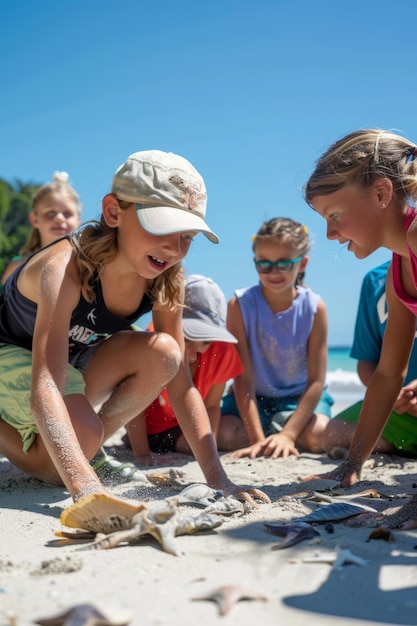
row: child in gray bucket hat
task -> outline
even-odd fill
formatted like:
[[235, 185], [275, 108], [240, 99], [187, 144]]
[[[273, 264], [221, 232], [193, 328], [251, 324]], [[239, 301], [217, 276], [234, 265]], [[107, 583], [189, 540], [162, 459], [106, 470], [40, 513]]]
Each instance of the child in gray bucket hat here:
[[[217, 444], [219, 450], [233, 450], [248, 444], [246, 432], [241, 420], [233, 416], [221, 418], [220, 408], [226, 382], [243, 372], [243, 366], [235, 346], [237, 339], [226, 329], [227, 302], [224, 294], [218, 285], [211, 278], [198, 274], [193, 274], [186, 277], [185, 292], [185, 304], [182, 321], [186, 354], [194, 384], [203, 399]], [[169, 453], [173, 452], [187, 454], [192, 454], [192, 450], [177, 420], [175, 413], [165, 389], [145, 410], [141, 416], [127, 424], [128, 437], [124, 439], [126, 444], [131, 447], [136, 460], [143, 464], [152, 466], [165, 464], [175, 459]], [[143, 431], [146, 422], [146, 433]]]
[[[228, 493], [241, 493], [243, 498], [252, 498], [228, 479], [219, 459], [206, 410], [200, 396], [194, 390], [186, 361], [182, 329], [183, 275], [181, 262], [188, 252], [194, 236], [202, 231], [213, 243], [219, 240], [205, 222], [206, 190], [202, 177], [188, 161], [175, 154], [152, 150], [135, 153], [116, 171], [110, 193], [103, 198], [101, 219], [38, 251], [13, 273], [5, 283], [0, 302], [0, 451], [20, 469], [43, 481], [64, 485], [74, 499], [107, 492], [95, 470], [104, 469], [125, 472], [126, 468], [109, 464], [100, 451], [103, 443], [144, 409], [166, 388], [191, 447], [209, 485]], [[155, 333], [135, 332], [130, 326], [148, 311], [152, 311]], [[136, 467], [124, 477], [135, 479]], [[254, 497], [267, 498], [260, 491]]]

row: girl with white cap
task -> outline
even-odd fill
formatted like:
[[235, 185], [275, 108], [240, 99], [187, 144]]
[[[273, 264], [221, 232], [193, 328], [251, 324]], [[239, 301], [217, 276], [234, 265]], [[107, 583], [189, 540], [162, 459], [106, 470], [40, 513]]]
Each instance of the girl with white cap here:
[[[202, 231], [213, 243], [219, 239], [205, 223], [206, 191], [203, 179], [188, 161], [174, 154], [158, 151], [133, 153], [115, 173], [110, 193], [103, 198], [101, 220], [87, 225], [73, 236], [55, 242], [35, 254], [6, 281], [0, 303], [0, 451], [16, 466], [39, 479], [65, 486], [74, 500], [106, 490], [89, 462], [107, 439], [136, 416], [166, 387], [183, 429], [209, 485], [229, 493], [239, 493], [239, 488], [229, 481], [221, 464], [201, 397], [194, 387], [184, 357], [182, 322], [183, 283], [181, 262], [189, 250], [193, 237]], [[155, 333], [135, 332], [130, 325], [150, 309], [153, 315]]]

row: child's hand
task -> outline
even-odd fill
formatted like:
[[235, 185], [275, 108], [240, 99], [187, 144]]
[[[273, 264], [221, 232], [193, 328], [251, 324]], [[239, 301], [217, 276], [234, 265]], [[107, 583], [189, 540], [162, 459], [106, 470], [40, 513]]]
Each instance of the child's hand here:
[[401, 414], [406, 413], [415, 417], [417, 417], [417, 381], [413, 380], [403, 388], [401, 390], [393, 407], [394, 411]]
[[260, 501], [264, 503], [270, 503], [271, 501], [269, 497], [262, 491], [258, 489], [254, 488], [250, 489], [243, 489], [228, 479], [227, 481], [221, 485], [216, 485], [216, 488], [221, 490], [225, 496], [232, 496], [253, 506], [256, 505], [257, 501]]
[[360, 481], [360, 471], [350, 458], [346, 458], [338, 467], [331, 471], [323, 474], [310, 475], [302, 480], [304, 482], [314, 479], [329, 479], [338, 481], [341, 487], [349, 487]]
[[295, 446], [294, 440], [283, 433], [282, 433], [272, 435], [260, 442], [257, 442], [248, 447], [237, 450], [227, 454], [228, 458], [238, 458], [247, 457], [254, 459], [259, 456], [267, 456], [274, 459], [281, 456], [285, 458], [291, 455], [299, 456], [299, 452]]
[[283, 432], [269, 436], [262, 444], [262, 454], [273, 459], [280, 457], [286, 458], [291, 455], [299, 456], [299, 452], [295, 446], [295, 442], [293, 438], [288, 436]]
[[262, 448], [264, 441], [258, 442], [250, 446], [233, 451], [224, 455], [229, 458], [233, 458], [237, 459], [245, 457], [250, 457], [248, 458], [254, 459], [262, 453]]

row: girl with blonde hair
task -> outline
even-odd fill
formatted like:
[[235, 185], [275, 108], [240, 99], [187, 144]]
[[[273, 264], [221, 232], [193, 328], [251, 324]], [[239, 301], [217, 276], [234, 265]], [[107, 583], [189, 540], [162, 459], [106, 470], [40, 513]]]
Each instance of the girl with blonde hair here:
[[[166, 388], [182, 429], [209, 485], [226, 493], [241, 493], [240, 489], [229, 480], [220, 462], [206, 411], [200, 395], [194, 387], [184, 357], [182, 314], [184, 291], [181, 261], [187, 253], [195, 236], [201, 231], [215, 244], [219, 240], [205, 222], [206, 192], [203, 178], [188, 161], [177, 155], [156, 150], [135, 153], [115, 172], [110, 193], [103, 198], [101, 221], [87, 225], [73, 236], [55, 242], [31, 256], [5, 283], [0, 305], [0, 452], [19, 468], [41, 480], [64, 485], [74, 500], [94, 493], [107, 493], [90, 462], [107, 439], [141, 412]], [[130, 325], [147, 311], [152, 311], [155, 332], [135, 332]], [[241, 497], [252, 498], [248, 492]]]
[[[417, 307], [417, 145], [399, 134], [378, 129], [366, 129], [353, 132], [333, 144], [318, 160], [315, 168], [305, 186], [304, 192], [307, 203], [327, 221], [327, 239], [336, 240], [361, 260], [382, 246], [392, 250], [392, 258], [386, 281], [386, 295], [389, 314], [378, 364], [368, 384], [357, 427], [346, 458], [330, 475], [345, 485], [352, 485], [360, 480], [362, 466], [374, 448], [387, 421], [402, 387], [415, 334]], [[393, 527], [406, 524], [407, 528], [417, 526], [417, 495], [400, 510], [388, 511], [383, 522]]]
[[12, 260], [5, 269], [1, 280], [2, 284], [14, 270], [18, 267], [34, 252], [60, 238], [70, 234], [80, 225], [81, 207], [79, 196], [69, 183], [68, 173], [56, 171], [53, 176], [54, 182], [48, 183], [40, 187], [32, 197], [32, 209], [29, 214], [29, 218], [32, 228], [28, 238], [19, 255]]

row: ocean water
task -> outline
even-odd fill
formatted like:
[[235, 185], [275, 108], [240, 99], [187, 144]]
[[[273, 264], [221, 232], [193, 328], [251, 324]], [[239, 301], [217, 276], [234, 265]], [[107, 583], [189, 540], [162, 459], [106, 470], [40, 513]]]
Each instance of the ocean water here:
[[346, 407], [362, 399], [365, 391], [365, 387], [361, 382], [356, 371], [357, 361], [349, 356], [350, 346], [346, 347], [329, 347], [328, 352], [327, 380], [329, 393], [333, 396], [335, 403], [333, 414]]

